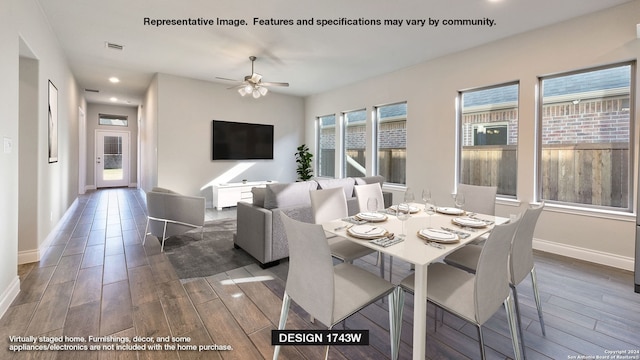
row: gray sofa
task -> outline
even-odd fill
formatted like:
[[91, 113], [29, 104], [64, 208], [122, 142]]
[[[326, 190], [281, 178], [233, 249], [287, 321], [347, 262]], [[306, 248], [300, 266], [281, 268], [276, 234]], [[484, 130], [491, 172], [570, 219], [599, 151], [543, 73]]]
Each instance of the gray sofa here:
[[[237, 231], [234, 241], [236, 247], [241, 248], [258, 260], [264, 268], [277, 264], [280, 260], [289, 256], [288, 245], [280, 215], [284, 213], [291, 218], [305, 222], [312, 223], [313, 219], [309, 193], [312, 190], [343, 187], [347, 199], [349, 214], [353, 215], [359, 212], [357, 200], [354, 193], [354, 186], [358, 185], [378, 182], [382, 185], [385, 177], [379, 176], [369, 177], [334, 179], [316, 179], [302, 182], [269, 184], [264, 188], [253, 188], [253, 203], [247, 203], [239, 202], [237, 208]], [[389, 192], [383, 192], [385, 207], [391, 206], [393, 195]]]

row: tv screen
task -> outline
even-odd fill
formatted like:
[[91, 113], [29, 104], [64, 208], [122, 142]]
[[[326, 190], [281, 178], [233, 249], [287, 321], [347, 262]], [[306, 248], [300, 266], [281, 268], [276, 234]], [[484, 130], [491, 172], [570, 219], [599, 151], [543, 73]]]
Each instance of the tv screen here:
[[273, 159], [273, 149], [274, 129], [274, 125], [256, 124], [213, 120], [212, 125], [212, 160], [236, 160], [259, 159]]

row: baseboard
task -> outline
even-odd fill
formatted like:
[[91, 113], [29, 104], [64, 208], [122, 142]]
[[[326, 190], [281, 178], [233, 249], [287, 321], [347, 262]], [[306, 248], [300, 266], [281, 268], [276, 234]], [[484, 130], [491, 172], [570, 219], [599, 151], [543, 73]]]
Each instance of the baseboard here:
[[20, 292], [20, 281], [18, 276], [16, 276], [12, 281], [8, 287], [0, 296], [0, 318], [2, 318], [14, 300]]
[[95, 190], [98, 188], [94, 185], [86, 185], [85, 188], [86, 191]]
[[565, 244], [558, 243], [540, 239], [533, 239], [533, 249], [577, 259], [603, 265], [630, 271], [634, 271], [634, 258], [583, 248]]
[[130, 183], [128, 187], [131, 188], [137, 188], [137, 183]]
[[60, 226], [66, 222], [68, 218], [73, 212], [78, 205], [78, 197], [74, 201], [65, 212], [61, 219], [57, 223], [54, 227], [49, 233], [43, 242], [39, 245], [37, 249], [33, 249], [21, 251], [18, 252], [18, 264], [24, 264], [29, 263], [36, 262], [40, 261], [41, 257], [46, 251], [50, 245], [57, 235], [59, 231]]

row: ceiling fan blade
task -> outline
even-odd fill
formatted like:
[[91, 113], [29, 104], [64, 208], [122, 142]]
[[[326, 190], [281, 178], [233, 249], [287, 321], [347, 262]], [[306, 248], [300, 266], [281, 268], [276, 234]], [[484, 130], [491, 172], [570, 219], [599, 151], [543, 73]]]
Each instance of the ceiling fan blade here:
[[237, 82], [239, 83], [243, 81], [242, 80], [232, 79], [220, 77], [216, 77], [216, 79], [228, 81]]
[[243, 83], [241, 83], [241, 84], [233, 86], [227, 88], [227, 90], [236, 89], [247, 86], [247, 84]]
[[285, 82], [261, 82], [260, 85], [265, 86], [273, 86], [288, 87], [289, 85], [289, 83]]

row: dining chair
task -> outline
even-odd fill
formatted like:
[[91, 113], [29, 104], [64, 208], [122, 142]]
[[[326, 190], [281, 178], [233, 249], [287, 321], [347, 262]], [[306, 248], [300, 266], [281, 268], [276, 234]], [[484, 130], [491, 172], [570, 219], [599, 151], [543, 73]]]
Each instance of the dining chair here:
[[[342, 188], [329, 188], [309, 191], [314, 221], [317, 224], [329, 221], [348, 217], [348, 211], [346, 197]], [[353, 263], [354, 260], [376, 252], [375, 250], [358, 244], [339, 236], [333, 236], [327, 238], [332, 256], [344, 262]], [[384, 259], [378, 251], [378, 264], [380, 267], [380, 274], [384, 279]]]
[[497, 186], [483, 186], [464, 184], [458, 184], [457, 188], [457, 192], [463, 194], [465, 198], [464, 211], [495, 216], [495, 202], [497, 191]]
[[[486, 358], [482, 329], [482, 325], [491, 318], [501, 305], [505, 306], [515, 359], [521, 359], [521, 351], [518, 340], [517, 321], [514, 315], [513, 300], [509, 291], [508, 272], [508, 260], [510, 244], [517, 228], [519, 223], [518, 219], [507, 224], [495, 226], [482, 248], [474, 274], [444, 263], [434, 263], [428, 266], [427, 277], [427, 299], [438, 307], [443, 309], [477, 326], [479, 342], [482, 359]], [[403, 280], [399, 285], [408, 292], [414, 293], [414, 273]]]
[[[353, 188], [356, 196], [360, 212], [365, 212], [369, 209], [367, 205], [370, 198], [376, 199], [377, 205], [377, 210], [384, 210], [384, 199], [380, 183], [376, 183], [357, 185]], [[389, 258], [389, 270], [390, 274], [389, 279], [390, 281], [392, 277], [393, 257], [391, 255]], [[378, 260], [383, 268], [382, 267], [382, 271], [384, 271], [384, 255], [380, 251]]]
[[[513, 294], [521, 341], [524, 353], [524, 342], [521, 317], [517, 292], [517, 285], [521, 283], [529, 274], [531, 276], [533, 291], [543, 337], [546, 335], [541, 304], [537, 283], [532, 247], [532, 242], [535, 228], [540, 215], [544, 207], [544, 203], [538, 206], [528, 208], [521, 217], [520, 222], [510, 246], [509, 265], [509, 284]], [[445, 263], [473, 273], [476, 270], [482, 249], [482, 245], [470, 244], [459, 249], [444, 258]]]
[[[330, 250], [321, 225], [304, 223], [290, 218], [283, 214], [282, 218], [289, 246], [289, 266], [278, 329], [284, 331], [291, 299], [313, 317], [321, 322], [331, 330], [333, 326], [367, 306], [387, 296], [389, 304], [391, 359], [397, 359], [399, 347], [404, 293], [399, 287], [365, 270], [348, 263], [333, 265]], [[273, 359], [278, 359], [280, 345], [275, 345]], [[328, 356], [329, 346], [326, 347], [325, 360]]]

